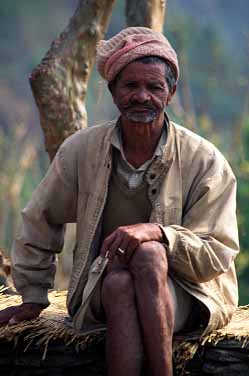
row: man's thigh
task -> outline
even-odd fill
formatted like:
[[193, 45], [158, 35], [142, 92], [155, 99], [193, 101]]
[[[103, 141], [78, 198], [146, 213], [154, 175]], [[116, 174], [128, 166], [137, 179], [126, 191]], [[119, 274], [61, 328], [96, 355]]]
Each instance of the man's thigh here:
[[179, 285], [172, 279], [173, 278], [167, 277], [168, 285], [172, 298], [173, 303], [175, 320], [174, 327], [174, 333], [176, 333], [180, 331], [180, 330], [184, 330], [188, 325], [188, 320], [193, 309], [193, 304], [194, 300], [192, 296], [188, 293]]
[[[174, 334], [181, 330], [184, 330], [187, 325], [188, 321], [193, 308], [194, 298], [189, 294], [179, 285], [171, 278], [168, 275], [167, 281], [170, 292], [172, 299], [174, 310], [175, 319], [174, 328]], [[113, 271], [124, 270], [129, 270], [129, 266], [120, 261], [119, 257], [115, 257], [115, 261], [109, 265], [107, 273], [104, 273], [102, 280], [101, 279], [96, 287], [95, 292], [91, 300], [90, 305], [91, 316], [92, 316], [94, 322], [105, 322], [105, 317], [104, 310], [102, 304], [101, 297], [101, 293], [102, 283], [107, 274]]]

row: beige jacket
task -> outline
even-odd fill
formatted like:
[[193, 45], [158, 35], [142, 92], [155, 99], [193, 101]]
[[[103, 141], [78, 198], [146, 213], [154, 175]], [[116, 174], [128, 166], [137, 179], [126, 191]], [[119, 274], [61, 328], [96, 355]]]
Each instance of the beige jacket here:
[[[237, 282], [234, 265], [234, 259], [239, 250], [236, 216], [236, 180], [227, 162], [221, 154], [212, 144], [186, 129], [171, 122], [169, 127], [167, 143], [163, 153], [151, 166], [146, 175], [149, 197], [152, 203], [152, 210], [150, 222], [160, 223], [163, 227], [168, 243], [167, 252], [170, 274], [179, 284], [208, 308], [210, 315], [207, 331], [224, 326], [229, 320], [238, 302]], [[15, 284], [22, 296], [24, 302], [36, 302], [48, 304], [47, 289], [52, 288], [55, 269], [55, 253], [60, 251], [63, 245], [64, 223], [77, 222], [77, 245], [74, 250], [73, 267], [67, 301], [69, 314], [76, 320], [82, 300], [83, 290], [87, 282], [89, 269], [99, 250], [102, 214], [107, 195], [109, 178], [112, 168], [112, 149], [110, 143], [111, 135], [116, 124], [116, 120], [77, 132], [66, 140], [60, 148], [47, 174], [32, 196], [31, 200], [22, 213], [23, 220], [21, 229], [14, 243], [12, 255], [13, 269], [12, 273]], [[78, 322], [74, 325], [79, 328]]]

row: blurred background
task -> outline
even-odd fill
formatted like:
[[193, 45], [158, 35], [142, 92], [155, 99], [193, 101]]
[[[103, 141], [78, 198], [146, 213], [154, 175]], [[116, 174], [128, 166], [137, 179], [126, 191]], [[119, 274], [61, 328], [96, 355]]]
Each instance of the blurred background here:
[[[178, 53], [181, 70], [181, 77], [177, 94], [168, 112], [172, 119], [212, 141], [227, 157], [238, 179], [238, 214], [241, 248], [241, 252], [237, 260], [240, 294], [240, 304], [249, 304], [249, 72], [249, 3], [245, 0], [230, 1], [224, 0], [168, 0], [167, 12], [164, 31]], [[41, 1], [25, 0], [1, 0], [0, 5], [0, 186], [0, 247], [9, 255], [13, 238], [20, 220], [20, 211], [26, 204], [32, 192], [44, 175], [49, 165], [48, 158], [44, 149], [43, 135], [39, 123], [39, 116], [30, 90], [28, 77], [32, 70], [42, 59], [54, 38], [65, 28], [77, 5], [77, 0], [45, 0]], [[88, 125], [113, 118], [116, 114], [111, 98], [95, 69], [91, 78], [87, 96]], [[120, 0], [116, 3], [107, 35], [108, 38], [125, 27], [124, 8], [124, 1]], [[70, 262], [62, 277], [57, 278], [56, 288], [66, 288]], [[70, 235], [66, 243], [66, 250], [69, 255], [73, 245]]]

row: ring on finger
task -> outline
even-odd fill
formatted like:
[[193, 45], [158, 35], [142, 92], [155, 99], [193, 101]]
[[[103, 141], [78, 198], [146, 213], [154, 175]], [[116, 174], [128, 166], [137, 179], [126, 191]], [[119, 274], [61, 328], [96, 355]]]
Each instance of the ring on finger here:
[[119, 247], [116, 252], [117, 252], [118, 255], [124, 256], [125, 254], [125, 250], [123, 250], [123, 249]]

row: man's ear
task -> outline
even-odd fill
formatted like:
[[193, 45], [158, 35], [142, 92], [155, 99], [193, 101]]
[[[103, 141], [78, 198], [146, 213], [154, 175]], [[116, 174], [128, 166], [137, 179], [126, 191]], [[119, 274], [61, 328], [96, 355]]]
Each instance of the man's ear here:
[[114, 104], [115, 104], [115, 84], [113, 81], [108, 83], [108, 88], [112, 96]]
[[113, 86], [112, 82], [109, 82], [108, 84], [108, 88], [112, 96]]
[[171, 91], [168, 96], [167, 101], [167, 106], [171, 101], [171, 100], [173, 97], [176, 91], [176, 85], [174, 85], [173, 89]]
[[112, 96], [114, 96], [115, 88], [115, 83], [116, 82], [112, 81], [108, 83], [108, 88]]

